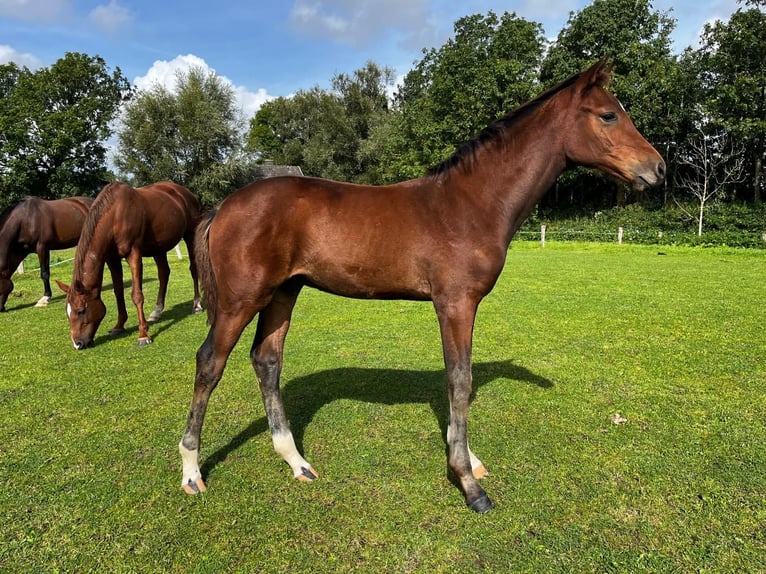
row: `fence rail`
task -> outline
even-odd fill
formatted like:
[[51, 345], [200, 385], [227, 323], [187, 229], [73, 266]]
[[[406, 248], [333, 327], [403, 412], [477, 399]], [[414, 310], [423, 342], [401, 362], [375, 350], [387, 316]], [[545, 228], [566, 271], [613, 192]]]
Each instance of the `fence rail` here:
[[683, 245], [713, 245], [743, 247], [766, 249], [766, 234], [759, 231], [749, 232], [743, 231], [722, 233], [714, 231], [705, 232], [700, 237], [696, 233], [672, 231], [668, 232], [660, 230], [646, 231], [633, 228], [618, 227], [613, 231], [586, 230], [567, 228], [553, 228], [543, 223], [538, 231], [523, 229], [517, 233], [517, 240], [538, 241], [544, 246], [547, 240], [574, 241], [613, 242], [618, 244], [627, 243], [670, 245], [674, 244]]

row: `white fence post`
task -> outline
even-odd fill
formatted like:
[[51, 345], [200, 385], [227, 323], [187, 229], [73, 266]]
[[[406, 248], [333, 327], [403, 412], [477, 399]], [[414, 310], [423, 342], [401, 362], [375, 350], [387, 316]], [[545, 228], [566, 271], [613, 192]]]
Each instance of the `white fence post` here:
[[622, 244], [623, 240], [623, 227], [618, 227], [618, 244]]
[[545, 245], [546, 231], [546, 225], [541, 225], [541, 247], [544, 247]]

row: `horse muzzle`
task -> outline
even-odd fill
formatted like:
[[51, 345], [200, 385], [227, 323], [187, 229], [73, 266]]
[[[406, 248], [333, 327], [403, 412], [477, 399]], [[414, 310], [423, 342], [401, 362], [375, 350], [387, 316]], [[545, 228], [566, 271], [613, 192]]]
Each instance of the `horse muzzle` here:
[[75, 350], [82, 350], [96, 346], [93, 339], [89, 339], [81, 338], [76, 339], [72, 338], [72, 343]]
[[649, 162], [641, 167], [643, 168], [636, 171], [631, 183], [634, 190], [639, 191], [644, 191], [652, 187], [658, 186], [665, 180], [666, 174], [666, 168], [665, 163], [661, 158], [657, 161]]

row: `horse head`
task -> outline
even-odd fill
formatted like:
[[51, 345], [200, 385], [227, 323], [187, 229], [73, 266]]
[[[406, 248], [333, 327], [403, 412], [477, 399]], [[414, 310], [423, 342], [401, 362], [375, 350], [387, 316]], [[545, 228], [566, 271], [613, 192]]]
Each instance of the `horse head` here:
[[78, 281], [74, 281], [71, 286], [56, 280], [58, 286], [67, 294], [66, 301], [66, 311], [70, 326], [70, 333], [72, 344], [76, 350], [82, 350], [95, 345], [95, 334], [106, 313], [106, 308], [102, 300], [98, 289], [87, 289]]
[[659, 184], [665, 179], [665, 164], [661, 156], [638, 131], [617, 98], [606, 89], [612, 78], [612, 68], [603, 58], [580, 76], [574, 84], [572, 106], [576, 111], [571, 117], [572, 125], [564, 133], [566, 158], [569, 163], [598, 169], [630, 185], [638, 192]]

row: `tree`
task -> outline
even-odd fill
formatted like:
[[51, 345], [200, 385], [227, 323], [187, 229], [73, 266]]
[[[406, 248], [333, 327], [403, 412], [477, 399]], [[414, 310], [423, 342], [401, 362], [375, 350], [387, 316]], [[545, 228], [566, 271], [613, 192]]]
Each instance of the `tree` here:
[[702, 236], [705, 207], [714, 199], [723, 195], [727, 187], [740, 182], [743, 171], [744, 158], [742, 147], [732, 143], [729, 135], [725, 132], [706, 133], [701, 128], [696, 136], [688, 142], [686, 154], [681, 157], [679, 170], [676, 176], [676, 183], [681, 189], [689, 191], [697, 200], [698, 208], [696, 216], [698, 236]]
[[11, 64], [0, 66], [0, 190], [3, 203], [10, 203], [26, 195], [34, 195], [45, 198], [63, 197], [93, 192], [107, 176], [105, 143], [111, 134], [110, 124], [121, 105], [131, 97], [130, 84], [118, 68], [110, 72], [102, 58], [78, 53], [68, 53], [51, 66], [34, 71]]
[[327, 91], [317, 86], [309, 90], [301, 90], [289, 98], [281, 97], [264, 104], [251, 120], [247, 148], [281, 164], [300, 165], [305, 174], [340, 180], [363, 183], [380, 183], [377, 170], [379, 160], [377, 151], [382, 145], [380, 126], [386, 123], [389, 112], [387, 88], [393, 84], [393, 70], [381, 67], [369, 61], [365, 67], [355, 71], [352, 75], [338, 74], [332, 80], [333, 91]]
[[727, 23], [719, 22], [706, 25], [702, 34], [702, 44], [700, 51], [703, 85], [708, 95], [708, 110], [728, 130], [743, 143], [750, 158], [746, 173], [751, 183], [752, 199], [757, 203], [761, 203], [764, 184], [764, 158], [766, 154], [766, 56], [766, 14], [757, 8], [746, 10], [738, 9]]
[[119, 144], [114, 163], [131, 182], [139, 186], [165, 179], [171, 180], [194, 189], [196, 180], [219, 163], [225, 161], [242, 148], [239, 115], [232, 88], [214, 73], [195, 68], [177, 75], [177, 88], [172, 92], [163, 86], [155, 85], [152, 89], [138, 93], [135, 99], [125, 108], [118, 134]]
[[469, 139], [498, 117], [533, 96], [537, 90], [537, 74], [542, 58], [545, 41], [541, 25], [507, 13], [499, 17], [491, 11], [486, 16], [479, 14], [458, 19], [454, 26], [454, 37], [438, 49], [425, 50], [423, 57], [407, 75], [396, 97], [396, 106], [401, 115], [395, 118], [384, 161], [391, 166], [389, 179], [400, 179], [422, 175], [424, 169], [437, 163], [454, 151], [455, 146]]

